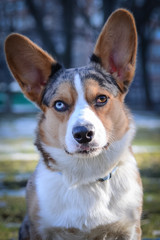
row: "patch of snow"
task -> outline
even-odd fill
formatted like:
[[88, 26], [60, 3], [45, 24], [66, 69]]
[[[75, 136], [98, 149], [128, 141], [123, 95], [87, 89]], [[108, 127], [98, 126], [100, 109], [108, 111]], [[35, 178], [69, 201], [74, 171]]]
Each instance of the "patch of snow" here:
[[8, 196], [21, 197], [25, 197], [26, 189], [27, 188], [22, 188], [19, 190], [12, 190], [2, 189], [0, 192], [0, 197], [4, 196]]
[[6, 202], [2, 201], [0, 201], [0, 208], [3, 208], [7, 206]]
[[21, 225], [21, 223], [7, 223], [4, 225], [8, 228], [19, 228]]
[[134, 145], [132, 146], [133, 152], [137, 154], [138, 153], [149, 153], [156, 152], [160, 152], [160, 147], [156, 146], [140, 146]]
[[31, 175], [31, 173], [20, 173], [16, 175], [15, 178], [16, 181], [20, 181], [29, 179], [29, 178]]
[[150, 195], [146, 197], [146, 201], [149, 202], [153, 202], [153, 196]]
[[16, 152], [20, 150], [23, 151], [30, 151], [34, 152], [35, 148], [33, 144], [33, 141], [25, 141], [20, 143], [14, 144], [1, 143], [0, 148], [0, 152], [7, 153], [7, 154], [11, 152], [14, 153], [12, 152]]
[[0, 172], [0, 179], [1, 183], [2, 181], [6, 176], [6, 173]]
[[134, 112], [133, 117], [137, 127], [142, 128], [146, 128], [151, 129], [160, 128], [160, 117], [156, 115], [150, 114], [146, 114], [148, 115], [135, 113]]
[[31, 161], [35, 160], [37, 161], [39, 157], [37, 152], [37, 154], [35, 153], [23, 153], [15, 152], [17, 153], [2, 154], [1, 155], [1, 156], [0, 160], [4, 160], [2, 161], [8, 160], [8, 159], [12, 161], [16, 160], [27, 161]]
[[0, 137], [6, 138], [10, 138], [25, 137], [33, 137], [34, 135], [35, 130], [37, 125], [37, 121], [36, 118], [27, 118], [23, 117], [15, 120], [10, 121], [8, 120], [1, 122], [0, 129]]
[[154, 230], [153, 233], [154, 236], [160, 236], [160, 230]]

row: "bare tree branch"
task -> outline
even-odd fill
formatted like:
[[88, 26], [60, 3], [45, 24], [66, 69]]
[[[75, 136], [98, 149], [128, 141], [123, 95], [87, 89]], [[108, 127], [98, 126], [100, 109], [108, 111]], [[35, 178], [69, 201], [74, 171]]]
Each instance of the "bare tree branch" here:
[[37, 9], [37, 5], [36, 7], [35, 4], [33, 0], [26, 0], [26, 5], [27, 5], [30, 12], [34, 19], [35, 19], [36, 25], [37, 30], [43, 42], [46, 47], [48, 52], [52, 54], [53, 56], [58, 55], [54, 47], [49, 35], [48, 30], [47, 32], [45, 28], [44, 28], [42, 19], [42, 14], [40, 9]]

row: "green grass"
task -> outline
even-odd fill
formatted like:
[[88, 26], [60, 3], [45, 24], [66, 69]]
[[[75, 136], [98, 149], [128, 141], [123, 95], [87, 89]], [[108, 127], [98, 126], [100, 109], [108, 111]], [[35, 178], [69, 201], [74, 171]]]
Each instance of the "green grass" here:
[[144, 200], [143, 207], [142, 222], [142, 226], [143, 238], [151, 238], [160, 237], [160, 235], [155, 236], [153, 231], [160, 231], [160, 152], [157, 152], [153, 153], [145, 153], [135, 154], [136, 159], [141, 173], [144, 191]]
[[156, 146], [160, 146], [160, 128], [152, 129], [140, 128], [142, 129], [137, 129], [136, 135], [134, 140], [133, 143], [135, 145], [143, 145]]
[[0, 172], [3, 172], [9, 174], [7, 175], [12, 175], [20, 173], [33, 172], [33, 168], [34, 170], [37, 164], [37, 161], [13, 161], [7, 160], [9, 161], [0, 161]]
[[4, 207], [0, 207], [0, 239], [3, 240], [13, 239], [17, 239], [18, 235], [18, 231], [20, 224], [22, 221], [26, 211], [26, 207], [25, 200], [24, 198], [12, 197], [3, 196], [5, 197], [0, 197], [0, 203], [4, 203], [5, 205]]
[[135, 154], [136, 159], [140, 170], [141, 174], [148, 177], [155, 177], [160, 178], [160, 152], [154, 153], [154, 152], [152, 153], [145, 153]]
[[6, 225], [2, 223], [0, 223], [0, 240], [17, 240], [18, 238], [18, 231], [19, 231], [17, 227], [9, 227], [11, 228], [6, 227]]
[[0, 222], [7, 223], [11, 222], [14, 223], [20, 223], [22, 220], [26, 210], [25, 201], [25, 199], [21, 197], [11, 197], [3, 196], [5, 197], [0, 197], [0, 202], [6, 203], [5, 204], [5, 206], [0, 208]]
[[0, 203], [4, 203], [5, 205], [4, 207], [0, 207], [0, 240], [18, 239], [18, 231], [20, 224], [22, 221], [26, 211], [26, 205], [25, 200], [24, 198], [16, 197], [11, 197], [3, 196], [5, 197], [0, 197]]
[[[155, 237], [153, 233], [154, 233], [155, 230], [160, 230], [160, 179], [159, 177], [158, 182], [156, 178], [148, 178], [144, 177], [143, 179], [142, 177], [143, 182], [144, 192], [144, 202], [143, 206], [142, 223], [143, 237], [153, 238]], [[160, 237], [160, 235], [156, 236], [159, 237]]]

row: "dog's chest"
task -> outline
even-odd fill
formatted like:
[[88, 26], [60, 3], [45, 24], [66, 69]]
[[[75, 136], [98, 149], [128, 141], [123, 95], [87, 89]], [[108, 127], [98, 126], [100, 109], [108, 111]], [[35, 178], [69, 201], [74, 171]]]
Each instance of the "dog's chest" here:
[[68, 187], [67, 183], [64, 183], [63, 176], [57, 173], [50, 172], [46, 170], [46, 174], [43, 169], [43, 174], [39, 174], [36, 185], [39, 202], [39, 210], [40, 223], [43, 228], [50, 227], [64, 227], [68, 228], [71, 227], [78, 228], [84, 230], [88, 230], [93, 228], [99, 225], [104, 225], [114, 221], [118, 220], [116, 214], [110, 211], [111, 206], [110, 205], [111, 193], [110, 186], [107, 181], [103, 183], [99, 182], [88, 185]]

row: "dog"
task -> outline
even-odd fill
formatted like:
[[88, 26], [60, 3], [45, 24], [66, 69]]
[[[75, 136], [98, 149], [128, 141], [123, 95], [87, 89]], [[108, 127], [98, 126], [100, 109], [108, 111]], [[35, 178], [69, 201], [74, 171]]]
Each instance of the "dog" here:
[[42, 111], [37, 130], [36, 145], [40, 153], [41, 157], [35, 171], [28, 182], [26, 195], [27, 203], [27, 213], [20, 230], [19, 239], [24, 240], [28, 239], [35, 240], [53, 239], [60, 240], [104, 239], [111, 240], [141, 240], [141, 226], [142, 198], [143, 194], [141, 180], [135, 159], [132, 153], [131, 143], [135, 133], [135, 127], [130, 112], [124, 104], [124, 100], [135, 73], [137, 46], [137, 33], [133, 15], [127, 10], [119, 9], [113, 12], [105, 24], [99, 36], [88, 65], [84, 67], [66, 69], [46, 52], [39, 47], [25, 36], [14, 33], [8, 36], [5, 42], [5, 48], [6, 58], [10, 71], [18, 82], [25, 96], [33, 102], [37, 104]]

